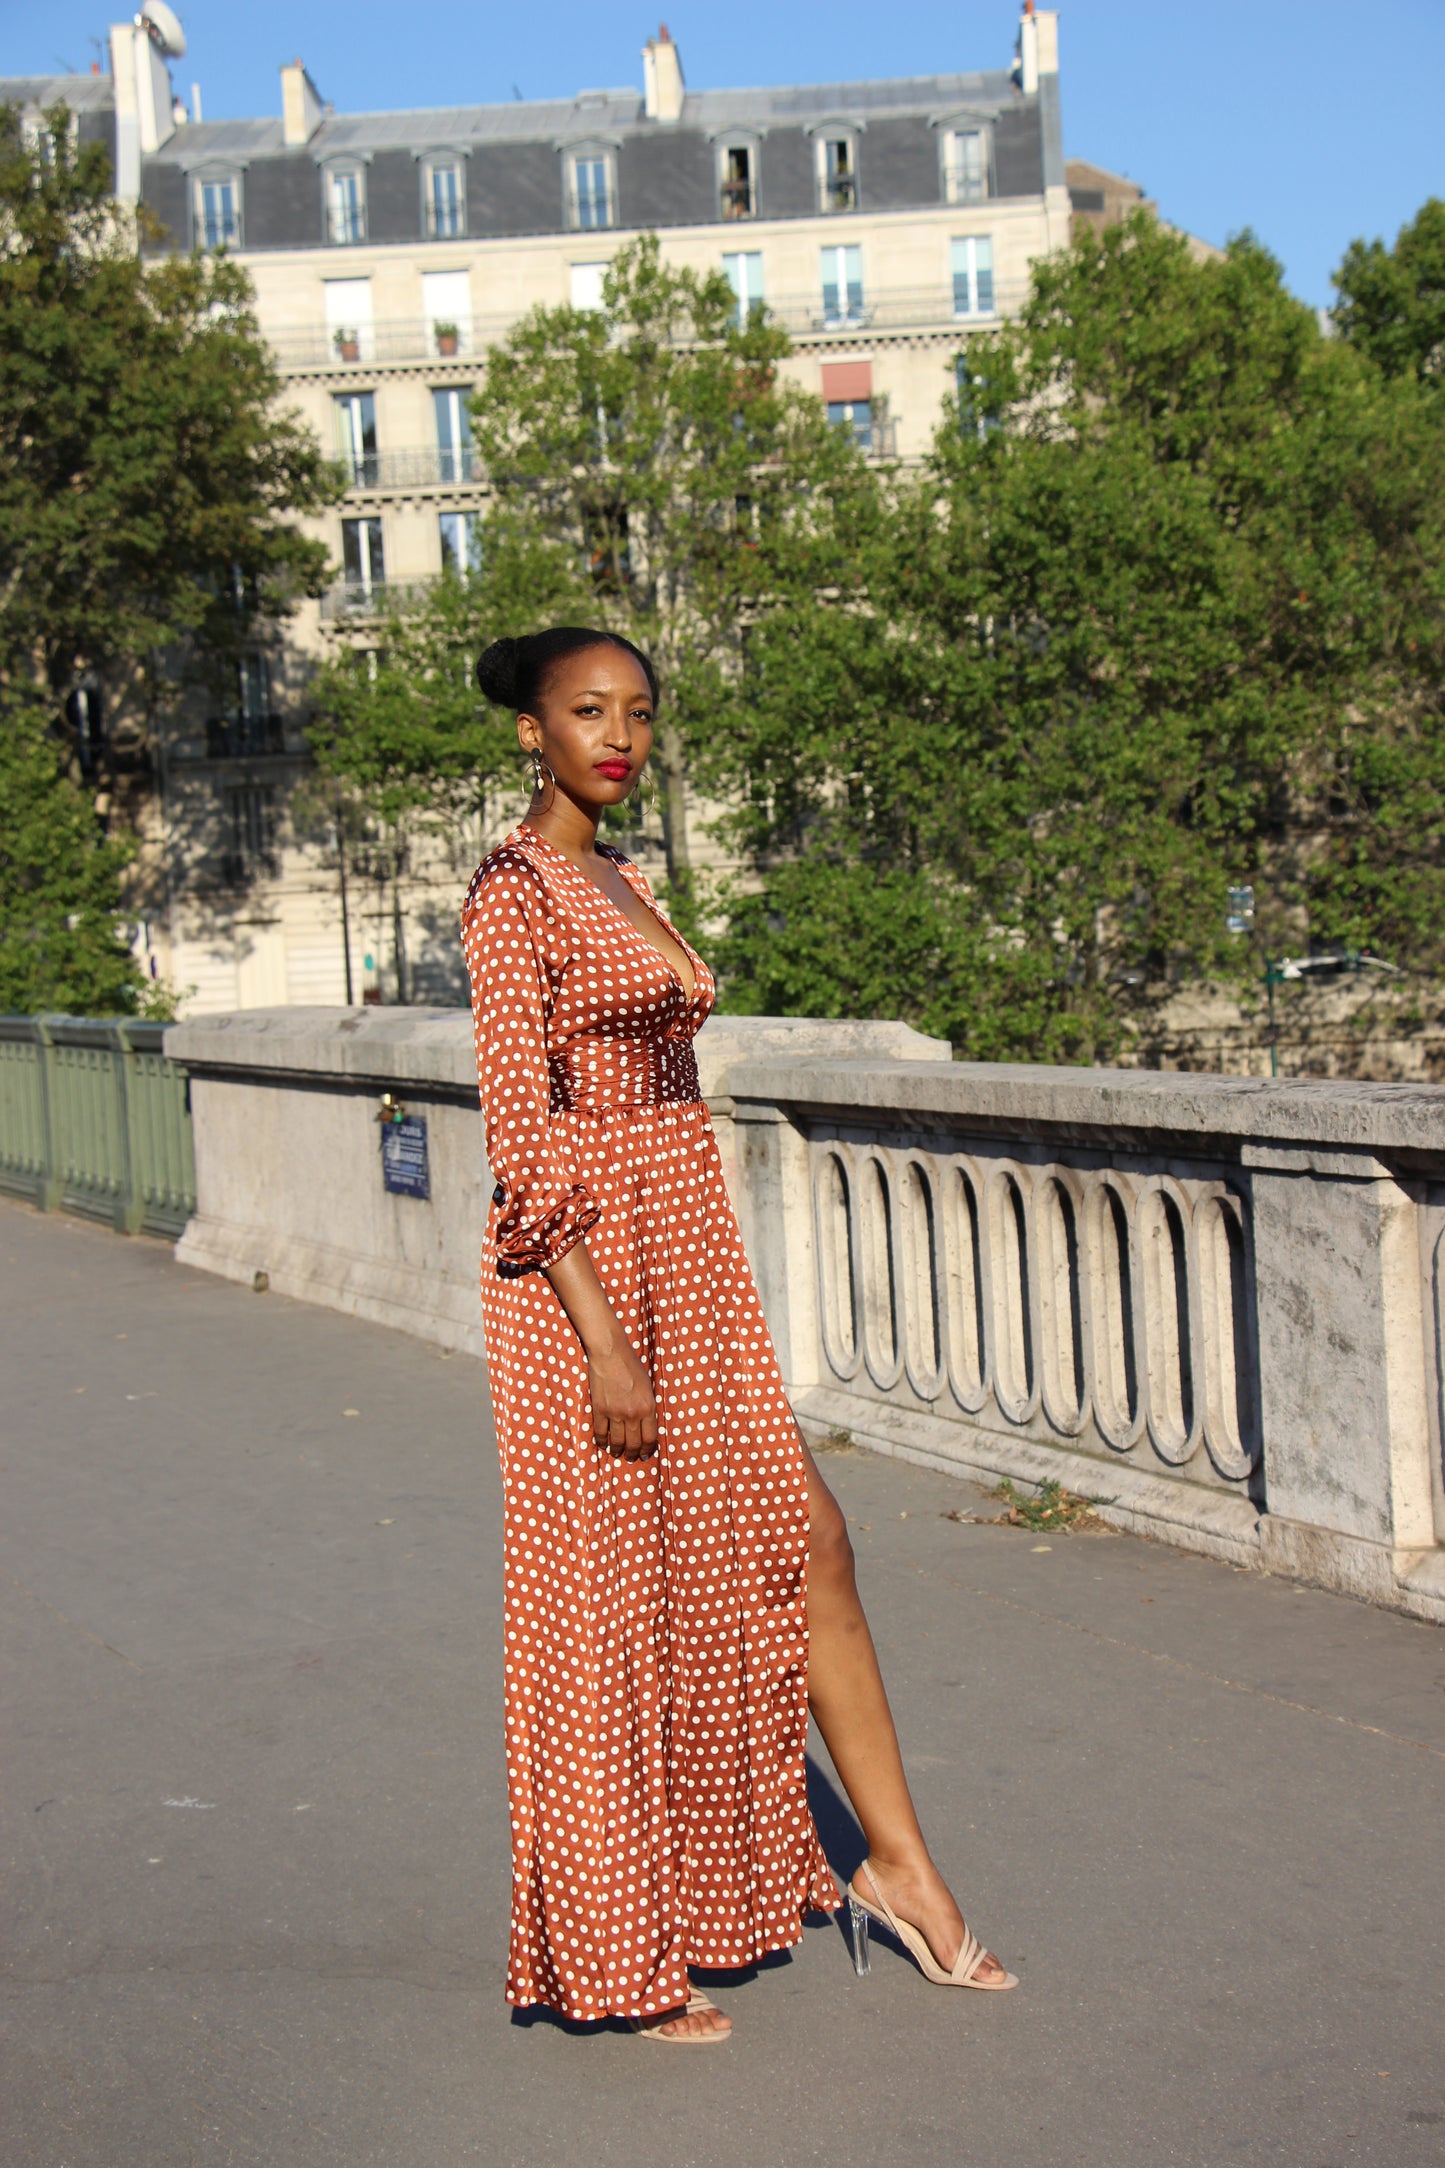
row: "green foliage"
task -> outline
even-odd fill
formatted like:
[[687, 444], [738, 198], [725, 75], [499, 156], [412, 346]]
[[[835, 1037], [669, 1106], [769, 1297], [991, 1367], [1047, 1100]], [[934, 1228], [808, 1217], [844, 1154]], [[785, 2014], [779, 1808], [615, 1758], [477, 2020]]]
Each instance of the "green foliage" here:
[[108, 162], [96, 145], [72, 146], [64, 107], [49, 115], [43, 153], [25, 143], [14, 108], [0, 112], [0, 670], [61, 695], [84, 674], [117, 679], [126, 691], [148, 677], [155, 652], [188, 638], [217, 660], [235, 652], [255, 617], [278, 614], [302, 591], [318, 591], [326, 572], [325, 550], [298, 532], [291, 515], [317, 511], [339, 492], [340, 481], [303, 425], [275, 410], [280, 383], [256, 323], [246, 273], [223, 258], [141, 258], [131, 221], [111, 200]]
[[[727, 279], [664, 265], [654, 235], [620, 249], [609, 269], [600, 310], [536, 309], [491, 355], [473, 409], [474, 440], [497, 507], [482, 536], [486, 580], [517, 599], [528, 585], [510, 566], [518, 549], [551, 566], [549, 605], [627, 635], [655, 656], [664, 687], [658, 755], [673, 902], [686, 912], [690, 857], [684, 806], [686, 775], [704, 771], [722, 716], [741, 700], [742, 633], [759, 608], [809, 604], [815, 588], [838, 575], [838, 536], [854, 503], [871, 495], [871, 478], [852, 441], [828, 425], [823, 407], [779, 374], [789, 348], [786, 334], [755, 312], [741, 322]], [[547, 622], [540, 593], [528, 624]]]
[[133, 1013], [140, 1004], [136, 961], [119, 938], [120, 876], [129, 853], [102, 835], [91, 803], [61, 771], [58, 749], [41, 703], [0, 697], [0, 1012]]
[[1107, 1527], [1092, 1509], [1112, 1501], [1070, 1492], [1055, 1479], [1045, 1479], [1034, 1494], [1020, 1492], [1009, 1478], [1005, 1478], [987, 1495], [1004, 1503], [1005, 1511], [998, 1518], [1001, 1523], [1039, 1532], [1070, 1532], [1082, 1529], [1095, 1530]]
[[0, 999], [13, 1006], [157, 1011], [171, 996], [136, 978], [115, 931], [127, 847], [106, 841], [99, 820], [65, 771], [65, 697], [83, 680], [103, 686], [114, 751], [133, 768], [144, 758], [149, 718], [187, 667], [225, 678], [259, 619], [280, 615], [300, 591], [317, 591], [326, 571], [325, 549], [299, 534], [292, 515], [319, 510], [342, 486], [304, 427], [274, 410], [280, 384], [252, 313], [245, 273], [223, 259], [142, 259], [134, 219], [112, 200], [108, 161], [96, 145], [73, 146], [66, 109], [51, 111], [39, 146], [26, 142], [15, 109], [0, 106], [0, 736], [0, 902], [5, 912]]
[[731, 1007], [902, 1014], [975, 1056], [1098, 1061], [1120, 1050], [1180, 980], [1255, 976], [1259, 958], [1223, 932], [1225, 888], [1255, 881], [1262, 944], [1353, 935], [1423, 963], [1438, 954], [1445, 914], [1440, 716], [1442, 439], [1436, 411], [1413, 380], [1391, 382], [1284, 292], [1275, 263], [1247, 237], [1205, 264], [1144, 215], [1039, 265], [1021, 317], [967, 354], [968, 395], [940, 430], [926, 473], [897, 487], [887, 519], [857, 528], [856, 586], [793, 621], [764, 615], [750, 638], [751, 703], [729, 714], [718, 761], [740, 777], [732, 831], [762, 877], [760, 893], [736, 897], [721, 960]]
[[1340, 297], [1332, 314], [1340, 335], [1368, 356], [1387, 377], [1412, 377], [1437, 389], [1445, 388], [1445, 199], [1431, 198], [1399, 234], [1392, 250], [1379, 240], [1352, 242], [1334, 279]]

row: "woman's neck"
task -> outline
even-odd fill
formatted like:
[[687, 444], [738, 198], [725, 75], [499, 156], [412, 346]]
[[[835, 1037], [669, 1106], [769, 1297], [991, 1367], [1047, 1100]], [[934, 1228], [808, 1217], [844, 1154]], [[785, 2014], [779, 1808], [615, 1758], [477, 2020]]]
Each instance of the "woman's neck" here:
[[600, 814], [578, 804], [555, 786], [549, 793], [535, 792], [522, 824], [535, 829], [554, 848], [576, 862], [583, 863], [595, 853]]

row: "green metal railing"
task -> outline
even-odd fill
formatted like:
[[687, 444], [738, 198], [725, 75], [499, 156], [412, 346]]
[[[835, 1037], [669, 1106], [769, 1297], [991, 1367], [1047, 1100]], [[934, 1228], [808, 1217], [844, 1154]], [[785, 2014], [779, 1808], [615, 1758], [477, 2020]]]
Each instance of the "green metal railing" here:
[[163, 1025], [136, 1020], [0, 1015], [0, 1189], [31, 1200], [45, 1210], [60, 1208], [109, 1222], [120, 1231], [178, 1236], [195, 1209], [195, 1175], [187, 1073], [163, 1054]]

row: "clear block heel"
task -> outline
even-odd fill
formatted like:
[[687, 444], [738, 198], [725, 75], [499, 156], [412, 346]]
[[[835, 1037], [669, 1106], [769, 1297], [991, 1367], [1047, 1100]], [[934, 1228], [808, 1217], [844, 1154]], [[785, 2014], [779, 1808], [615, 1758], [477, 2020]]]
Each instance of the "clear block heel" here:
[[855, 1975], [859, 1977], [867, 1976], [870, 1972], [869, 1933], [868, 1916], [863, 1907], [850, 1891], [848, 1901], [848, 1907], [852, 1939], [852, 1950]]
[[[1017, 1988], [1018, 1977], [1005, 1971], [999, 1980], [977, 1978], [978, 1973], [989, 1954], [965, 1925], [962, 1941], [952, 1971], [946, 1972], [939, 1966], [920, 1930], [895, 1915], [867, 1866], [861, 1867], [847, 1891], [854, 1941], [855, 1971], [861, 1975], [868, 1971], [868, 1919], [888, 1929], [909, 1952], [924, 1975], [932, 1984], [979, 1988], [994, 1992]], [[866, 1874], [874, 1895], [870, 1900], [859, 1887], [858, 1877]]]

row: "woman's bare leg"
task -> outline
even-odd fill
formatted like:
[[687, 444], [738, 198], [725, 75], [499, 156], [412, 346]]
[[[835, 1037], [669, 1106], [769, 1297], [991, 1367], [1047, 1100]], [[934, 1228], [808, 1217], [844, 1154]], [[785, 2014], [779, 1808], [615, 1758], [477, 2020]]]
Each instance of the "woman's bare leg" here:
[[[809, 1492], [809, 1696], [811, 1710], [868, 1841], [867, 1871], [896, 1914], [921, 1931], [940, 1966], [949, 1971], [956, 1960], [965, 1929], [964, 1918], [929, 1853], [910, 1794], [878, 1660], [856, 1586], [853, 1553], [844, 1517], [805, 1445]], [[1003, 1978], [1003, 1968], [989, 1955], [978, 1968], [980, 1979]]]

